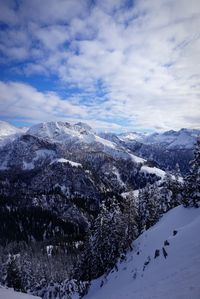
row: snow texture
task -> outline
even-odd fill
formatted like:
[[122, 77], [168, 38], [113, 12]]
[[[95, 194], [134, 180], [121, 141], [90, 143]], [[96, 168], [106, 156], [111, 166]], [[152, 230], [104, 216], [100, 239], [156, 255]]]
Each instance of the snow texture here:
[[145, 165], [141, 167], [141, 171], [145, 173], [149, 173], [154, 174], [163, 179], [166, 173], [166, 172], [160, 169], [155, 167], [150, 167]]
[[15, 292], [15, 291], [11, 289], [7, 289], [2, 287], [0, 287], [0, 299], [40, 299], [40, 297], [33, 296], [28, 294], [26, 294], [19, 292]]
[[[102, 277], [92, 282], [91, 288], [88, 294], [83, 298], [88, 299], [144, 299], [200, 299], [200, 240], [199, 236], [200, 224], [200, 209], [190, 208], [186, 208], [179, 206], [165, 214], [160, 221], [150, 229], [146, 231], [137, 239], [132, 243], [133, 251], [128, 253], [125, 261], [118, 263], [118, 271], [114, 270], [106, 277]], [[158, 255], [155, 259], [156, 250]]]
[[146, 135], [141, 133], [135, 132], [129, 132], [127, 133], [123, 133], [119, 135], [118, 136], [119, 139], [126, 142], [127, 141], [142, 141]]
[[55, 163], [68, 163], [73, 167], [82, 167], [82, 165], [83, 164], [72, 161], [62, 158], [60, 158], [55, 160], [50, 164]]
[[135, 155], [131, 154], [130, 155], [131, 158], [134, 162], [143, 164], [146, 160]]

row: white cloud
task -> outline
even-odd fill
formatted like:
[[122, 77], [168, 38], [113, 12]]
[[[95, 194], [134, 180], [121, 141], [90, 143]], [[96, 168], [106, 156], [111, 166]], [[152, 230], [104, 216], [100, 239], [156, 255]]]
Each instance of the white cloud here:
[[77, 105], [73, 105], [73, 104], [66, 100], [62, 100], [58, 95], [52, 92], [48, 92], [44, 93], [37, 90], [31, 86], [23, 83], [19, 83], [9, 82], [8, 83], [0, 82], [0, 106], [1, 116], [6, 117], [18, 117], [22, 116], [25, 118], [30, 118], [34, 120], [43, 120], [41, 119], [50, 120], [52, 117], [57, 118], [62, 117], [66, 117], [66, 118], [70, 115], [77, 115], [82, 117], [87, 115], [85, 109]]
[[[11, 26], [7, 31], [8, 36], [7, 40], [0, 35], [0, 49], [10, 59], [30, 59], [23, 65], [23, 70], [26, 74], [41, 73], [45, 75], [49, 73], [57, 75], [62, 85], [67, 87], [76, 86], [85, 91], [66, 101], [67, 108], [61, 99], [57, 101], [62, 104], [56, 111], [56, 117], [62, 117], [62, 109], [67, 109], [73, 114], [89, 120], [96, 120], [96, 124], [117, 119], [125, 119], [129, 127], [144, 128], [158, 128], [165, 129], [187, 127], [200, 127], [200, 31], [200, 2], [196, 0], [189, 1], [156, 0], [152, 1], [144, 0], [136, 1], [133, 6], [126, 7], [125, 1], [98, 1], [93, 5], [87, 1], [59, 1], [59, 6], [56, 0], [41, 1], [37, 0], [31, 2], [23, 1], [18, 12], [13, 10], [12, 6], [3, 5], [5, 13], [4, 17]], [[47, 93], [43, 95], [45, 102], [52, 102], [51, 93]], [[98, 96], [99, 88], [97, 84], [100, 80], [103, 87], [103, 96]], [[34, 106], [35, 118], [41, 119], [41, 111], [37, 112], [38, 106]], [[16, 28], [20, 28], [19, 34], [15, 36]], [[42, 113], [54, 117], [52, 109], [52, 115], [44, 111]], [[10, 89], [17, 87], [10, 83]], [[83, 95], [88, 100], [83, 101]], [[59, 98], [55, 93], [53, 97]], [[21, 115], [25, 113], [22, 108]]]
[[106, 130], [110, 128], [114, 130], [121, 129], [121, 126], [114, 123], [110, 123], [93, 118], [91, 111], [86, 106], [75, 103], [74, 99], [64, 99], [60, 98], [57, 94], [52, 92], [48, 92], [44, 93], [37, 90], [31, 86], [27, 84], [21, 83], [7, 82], [7, 83], [0, 81], [0, 114], [2, 118], [11, 120], [14, 119], [18, 119], [22, 122], [26, 122], [31, 124], [39, 122], [48, 121], [66, 121], [77, 122], [81, 120], [86, 120], [93, 128]]

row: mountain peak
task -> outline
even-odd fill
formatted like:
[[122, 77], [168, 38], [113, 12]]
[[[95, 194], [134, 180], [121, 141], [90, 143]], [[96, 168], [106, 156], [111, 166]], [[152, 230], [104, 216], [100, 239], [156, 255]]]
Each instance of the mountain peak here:
[[31, 127], [27, 132], [28, 134], [36, 136], [43, 138], [59, 141], [63, 141], [67, 139], [68, 140], [69, 138], [74, 140], [75, 139], [80, 138], [84, 135], [88, 135], [88, 133], [94, 133], [91, 127], [86, 124], [81, 122], [74, 124], [74, 125], [67, 122], [62, 122], [60, 121], [56, 122], [50, 121], [52, 122], [45, 122], [37, 124]]

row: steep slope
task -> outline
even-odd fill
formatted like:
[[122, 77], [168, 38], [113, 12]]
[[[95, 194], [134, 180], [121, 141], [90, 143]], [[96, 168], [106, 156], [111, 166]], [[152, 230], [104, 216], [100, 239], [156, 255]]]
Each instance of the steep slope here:
[[0, 299], [40, 299], [40, 297], [38, 297], [26, 294], [20, 292], [16, 292], [11, 289], [7, 289], [0, 286]]
[[123, 298], [132, 299], [179, 299], [200, 299], [200, 287], [199, 283], [200, 277], [200, 240], [199, 236], [200, 222], [200, 210], [192, 208], [189, 209], [179, 206], [165, 214], [158, 223], [148, 230], [143, 233], [138, 239], [133, 242], [133, 251], [128, 253], [125, 260], [117, 265], [118, 270], [114, 269], [106, 278], [102, 277], [92, 282], [91, 288], [88, 294], [83, 298], [88, 299], [119, 299]]

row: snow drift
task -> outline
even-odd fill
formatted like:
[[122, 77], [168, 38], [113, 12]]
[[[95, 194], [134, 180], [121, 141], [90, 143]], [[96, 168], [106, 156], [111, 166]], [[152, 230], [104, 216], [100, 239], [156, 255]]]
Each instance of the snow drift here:
[[0, 286], [0, 299], [40, 299], [42, 298], [38, 297], [27, 294], [19, 292], [15, 292], [15, 291], [11, 289], [7, 289]]

